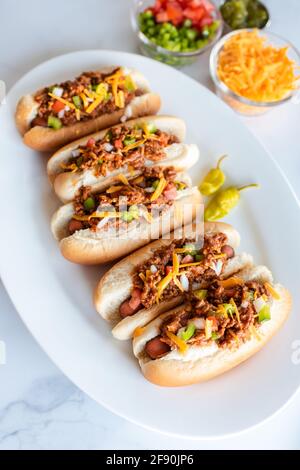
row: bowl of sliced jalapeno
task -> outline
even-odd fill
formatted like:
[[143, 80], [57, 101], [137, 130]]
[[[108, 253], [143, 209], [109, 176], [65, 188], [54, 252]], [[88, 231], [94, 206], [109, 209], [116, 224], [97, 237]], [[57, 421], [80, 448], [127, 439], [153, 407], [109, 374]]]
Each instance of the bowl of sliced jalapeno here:
[[215, 44], [222, 34], [223, 28], [223, 23], [221, 13], [215, 4], [209, 0], [135, 0], [132, 12], [132, 25], [138, 39], [140, 49], [143, 54], [155, 59], [171, 65], [179, 67], [193, 63], [200, 55]]
[[247, 28], [255, 28], [262, 29], [270, 25], [270, 15], [266, 6], [260, 0], [225, 0], [220, 7], [220, 11], [227, 30], [233, 30]]

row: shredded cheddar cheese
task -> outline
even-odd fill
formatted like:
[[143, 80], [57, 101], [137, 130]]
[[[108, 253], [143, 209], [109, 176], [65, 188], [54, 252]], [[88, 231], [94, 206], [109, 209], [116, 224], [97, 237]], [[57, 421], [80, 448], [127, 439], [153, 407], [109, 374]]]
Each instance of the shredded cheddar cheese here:
[[157, 300], [158, 302], [160, 298], [162, 293], [172, 280], [173, 278], [173, 272], [171, 271], [168, 275], [159, 282], [157, 286]]
[[86, 109], [89, 105], [89, 103], [85, 94], [84, 93], [80, 93], [80, 95], [79, 95], [83, 103], [84, 109]]
[[113, 186], [109, 188], [109, 190], [108, 188], [106, 192], [109, 194], [111, 194], [119, 191], [124, 188], [122, 187], [124, 186]]
[[175, 285], [178, 287], [181, 292], [184, 292], [184, 290], [182, 286], [182, 285], [179, 280], [176, 276], [175, 274], [173, 280]]
[[236, 304], [233, 298], [230, 299], [230, 304], [232, 305], [237, 318], [239, 325], [240, 323], [240, 317], [238, 309]]
[[263, 340], [262, 339], [254, 325], [251, 325], [249, 328], [250, 331], [255, 338], [259, 341]]
[[275, 300], [280, 300], [280, 296], [278, 292], [270, 285], [271, 284], [267, 282], [266, 281], [265, 286], [267, 290]]
[[120, 174], [119, 173], [118, 178], [123, 184], [128, 186], [129, 184], [129, 182], [127, 178], [124, 174]]
[[120, 108], [124, 108], [125, 106], [125, 99], [124, 90], [123, 92], [122, 90], [118, 92], [118, 107]]
[[102, 95], [100, 95], [92, 102], [86, 110], [87, 114], [91, 114], [102, 102], [104, 100], [104, 96]]
[[144, 327], [138, 327], [134, 330], [133, 337], [135, 338], [141, 336], [144, 332], [146, 328]]
[[76, 164], [75, 163], [69, 164], [61, 163], [60, 166], [63, 170], [68, 170], [72, 172], [73, 173], [77, 172], [78, 168]]
[[179, 269], [180, 265], [178, 256], [174, 251], [173, 256], [173, 272], [174, 276], [178, 275], [179, 271]]
[[288, 46], [279, 48], [267, 43], [267, 38], [260, 35], [256, 29], [252, 31], [245, 31], [234, 35], [225, 42], [224, 46], [219, 55], [219, 59], [217, 69], [219, 79], [226, 84], [228, 88], [238, 95], [257, 102], [276, 102], [288, 96], [296, 88], [299, 77], [295, 75], [296, 63], [288, 57]]
[[142, 280], [145, 284], [147, 280], [145, 275], [143, 274], [145, 273], [139, 273], [139, 276], [141, 280]]
[[177, 346], [181, 354], [185, 354], [188, 348], [187, 344], [181, 339], [174, 334], [169, 331], [166, 331], [166, 334], [171, 341]]
[[219, 281], [219, 283], [222, 287], [227, 288], [233, 287], [237, 285], [243, 285], [244, 283], [245, 282], [241, 279], [237, 277], [233, 277], [231, 278], [227, 278], [229, 279]]
[[200, 262], [195, 262], [191, 263], [181, 264], [180, 267], [181, 268], [196, 266], [201, 265], [202, 263], [202, 261], [198, 261]]
[[122, 149], [123, 152], [127, 152], [142, 145], [146, 142], [146, 139], [141, 139], [143, 140], [140, 140], [128, 145]]
[[163, 192], [167, 184], [167, 182], [163, 176], [160, 180], [156, 189], [152, 195], [150, 200], [152, 201], [150, 202], [156, 201], [160, 196]]

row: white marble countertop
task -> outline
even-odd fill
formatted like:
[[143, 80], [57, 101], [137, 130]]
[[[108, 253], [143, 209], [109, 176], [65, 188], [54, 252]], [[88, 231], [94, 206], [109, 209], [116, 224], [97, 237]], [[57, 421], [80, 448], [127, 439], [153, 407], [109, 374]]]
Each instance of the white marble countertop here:
[[[167, 437], [140, 428], [110, 413], [94, 402], [74, 386], [52, 363], [26, 330], [0, 282], [0, 339], [6, 343], [7, 364], [0, 366], [0, 449], [265, 449], [300, 449], [300, 392], [295, 396], [290, 404], [277, 415], [255, 429], [233, 437], [215, 440], [190, 441]], [[1, 52], [0, 57], [0, 79], [5, 81], [8, 89], [25, 73], [41, 62], [57, 55], [71, 51], [101, 48], [137, 52], [135, 40], [128, 18], [129, 0], [53, 0], [45, 9], [39, 0], [1, 0], [0, 31]], [[299, 130], [300, 107], [290, 104], [262, 117], [244, 119], [246, 124], [260, 140], [285, 172], [300, 199], [300, 141], [298, 137]], [[268, 0], [272, 18], [271, 29], [287, 38], [300, 48], [299, 18], [300, 14], [300, 2], [296, 0]], [[210, 86], [207, 67], [208, 56], [203, 56], [197, 64], [184, 70], [205, 85]]]

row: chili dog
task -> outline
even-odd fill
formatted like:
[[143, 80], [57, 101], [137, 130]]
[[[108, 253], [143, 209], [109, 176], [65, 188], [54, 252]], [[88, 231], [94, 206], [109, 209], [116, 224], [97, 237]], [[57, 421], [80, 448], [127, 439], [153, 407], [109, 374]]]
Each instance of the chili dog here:
[[192, 221], [202, 200], [198, 188], [192, 188], [190, 178], [185, 174], [179, 174], [171, 167], [153, 167], [144, 169], [141, 175], [128, 181], [124, 175], [119, 175], [119, 182], [100, 193], [92, 193], [90, 187], [81, 187], [73, 202], [65, 205], [56, 212], [52, 220], [52, 232], [59, 242], [62, 254], [70, 261], [82, 264], [96, 264], [108, 262], [124, 255], [148, 243], [155, 234], [157, 238], [166, 231], [175, 229], [183, 223], [187, 224]]
[[[103, 276], [96, 289], [94, 299], [96, 309], [103, 318], [110, 322], [113, 328], [112, 333], [117, 339], [124, 340], [131, 338], [136, 328], [142, 327], [164, 311], [168, 310], [182, 303], [186, 291], [192, 286], [201, 287], [214, 278], [225, 278], [247, 266], [252, 264], [252, 257], [246, 254], [235, 256], [235, 250], [239, 244], [240, 238], [238, 232], [228, 224], [218, 223], [207, 223], [204, 228], [205, 234], [203, 240], [196, 241], [194, 224], [187, 228], [186, 233], [191, 235], [185, 238], [178, 238], [177, 234], [172, 234], [171, 239], [160, 239], [134, 253], [118, 263]], [[118, 285], [118, 289], [113, 289], [113, 285]]]
[[162, 166], [173, 166], [178, 172], [189, 168], [196, 163], [199, 157], [199, 152], [196, 145], [189, 145], [182, 143], [185, 136], [185, 123], [180, 119], [169, 116], [150, 116], [129, 121], [115, 126], [88, 137], [79, 140], [67, 146], [55, 153], [49, 161], [47, 167], [50, 180], [58, 197], [64, 202], [74, 199], [75, 194], [81, 186], [92, 186], [95, 191], [102, 190], [111, 185], [122, 172], [127, 178], [140, 175], [143, 167]]
[[32, 95], [27, 95], [20, 99], [16, 112], [16, 124], [21, 134], [24, 138], [24, 143], [34, 149], [42, 151], [51, 151], [79, 138], [110, 126], [127, 119], [147, 115], [156, 114], [160, 107], [160, 99], [158, 95], [150, 92], [146, 79], [137, 71], [121, 67], [111, 67], [98, 71], [84, 72], [75, 79], [43, 88]]
[[263, 266], [254, 266], [240, 272], [235, 276], [225, 280], [213, 280], [206, 285], [205, 294], [199, 299], [199, 291], [189, 291], [184, 304], [170, 311], [166, 312], [139, 331], [133, 341], [133, 349], [145, 377], [152, 383], [163, 386], [183, 386], [207, 380], [224, 373], [247, 359], [263, 347], [284, 323], [291, 308], [291, 298], [289, 292], [280, 285], [273, 285], [273, 279], [269, 270]]

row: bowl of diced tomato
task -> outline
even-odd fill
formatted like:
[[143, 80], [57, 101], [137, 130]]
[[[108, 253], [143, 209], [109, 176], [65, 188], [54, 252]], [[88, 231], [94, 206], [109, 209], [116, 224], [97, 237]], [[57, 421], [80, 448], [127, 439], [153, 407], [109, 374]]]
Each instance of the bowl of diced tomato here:
[[134, 30], [137, 35], [141, 51], [146, 55], [173, 66], [183, 66], [193, 63], [198, 57], [201, 54], [214, 45], [222, 35], [223, 27], [223, 22], [219, 10], [213, 2], [209, 0], [136, 0], [132, 14], [132, 22]]

